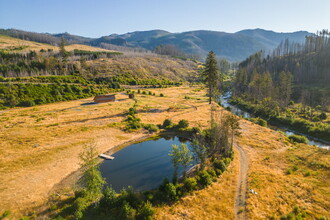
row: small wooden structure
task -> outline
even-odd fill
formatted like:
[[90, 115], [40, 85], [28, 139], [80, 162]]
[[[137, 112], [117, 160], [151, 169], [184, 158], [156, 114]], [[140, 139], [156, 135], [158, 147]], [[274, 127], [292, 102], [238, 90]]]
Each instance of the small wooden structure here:
[[134, 99], [134, 97], [135, 97], [133, 93], [132, 93], [128, 94], [128, 95], [130, 99]]
[[116, 94], [112, 94], [110, 95], [98, 95], [94, 97], [94, 102], [98, 103], [113, 102], [116, 100], [115, 95]]
[[115, 158], [112, 156], [104, 154], [100, 154], [99, 157], [100, 157], [107, 160], [112, 160]]

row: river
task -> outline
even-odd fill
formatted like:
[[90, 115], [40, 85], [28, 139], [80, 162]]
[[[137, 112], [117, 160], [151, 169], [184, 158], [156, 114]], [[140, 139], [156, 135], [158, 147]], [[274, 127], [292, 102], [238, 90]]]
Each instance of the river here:
[[[302, 135], [308, 138], [308, 144], [317, 146], [321, 148], [330, 150], [330, 143], [326, 142], [302, 133], [295, 131], [284, 126], [278, 127], [280, 126], [271, 125], [270, 128], [274, 130], [282, 131], [288, 136], [293, 134]], [[221, 104], [224, 108], [230, 107], [232, 113], [233, 113], [241, 117], [249, 119], [254, 116], [252, 114], [241, 109], [237, 106], [233, 105], [228, 102], [231, 95], [231, 91], [226, 93], [220, 96], [220, 100]]]

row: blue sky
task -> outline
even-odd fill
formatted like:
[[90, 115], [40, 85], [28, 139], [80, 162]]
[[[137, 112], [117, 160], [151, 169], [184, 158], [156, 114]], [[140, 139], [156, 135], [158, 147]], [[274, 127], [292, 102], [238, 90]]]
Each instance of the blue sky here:
[[301, 30], [306, 30], [312, 32], [323, 29], [330, 29], [330, 0], [88, 0], [0, 0], [0, 28], [13, 28], [37, 32], [60, 33], [65, 32], [90, 37], [98, 37], [115, 33], [120, 34], [140, 30], [162, 29], [172, 32], [180, 32], [194, 30], [210, 30], [230, 32], [235, 32], [243, 29], [260, 28], [282, 32], [289, 32]]

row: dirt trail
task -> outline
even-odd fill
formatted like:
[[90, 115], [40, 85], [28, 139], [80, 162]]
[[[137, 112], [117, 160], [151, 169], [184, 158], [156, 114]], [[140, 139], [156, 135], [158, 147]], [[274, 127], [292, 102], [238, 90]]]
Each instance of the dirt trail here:
[[235, 219], [241, 219], [245, 220], [246, 218], [246, 203], [247, 183], [248, 163], [247, 155], [246, 154], [242, 148], [237, 144], [234, 145], [235, 149], [239, 152], [239, 158], [240, 164], [238, 182], [235, 205]]

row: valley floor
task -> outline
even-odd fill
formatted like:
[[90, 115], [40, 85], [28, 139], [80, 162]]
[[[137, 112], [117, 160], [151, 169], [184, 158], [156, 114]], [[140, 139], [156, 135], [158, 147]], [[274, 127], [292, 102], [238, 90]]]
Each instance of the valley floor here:
[[[130, 141], [149, 135], [143, 132], [126, 133], [121, 129], [128, 110], [135, 102], [124, 95], [118, 95], [118, 102], [90, 105], [91, 99], [78, 100], [26, 108], [13, 109], [0, 112], [0, 171], [2, 179], [0, 183], [0, 214], [6, 210], [11, 210], [13, 218], [28, 214], [28, 211], [45, 204], [50, 195], [66, 177], [80, 168], [79, 154], [85, 144], [94, 144], [100, 153]], [[244, 120], [240, 120], [241, 134], [236, 143], [243, 149], [247, 156], [248, 167], [246, 205], [246, 219], [257, 219], [278, 218], [291, 212], [294, 206], [299, 206], [299, 212], [306, 212], [307, 219], [319, 218], [323, 216], [330, 218], [326, 210], [330, 210], [330, 155], [328, 151], [305, 145], [293, 145], [287, 142], [284, 136], [279, 133]], [[173, 205], [157, 208], [156, 219], [166, 219], [235, 219], [235, 203], [240, 165], [239, 153], [236, 149], [235, 159], [226, 172], [219, 178], [217, 182], [205, 189], [195, 192]], [[161, 124], [165, 118], [170, 118], [175, 122], [184, 119], [189, 120], [191, 126], [207, 126], [209, 117], [209, 108], [205, 91], [197, 87], [184, 86], [176, 88], [150, 89], [156, 96], [137, 94], [138, 116], [144, 123]], [[237, 211], [244, 213], [244, 206]], [[62, 189], [60, 197], [66, 191]], [[257, 194], [251, 193], [252, 188]], [[160, 92], [166, 96], [160, 97]]]

